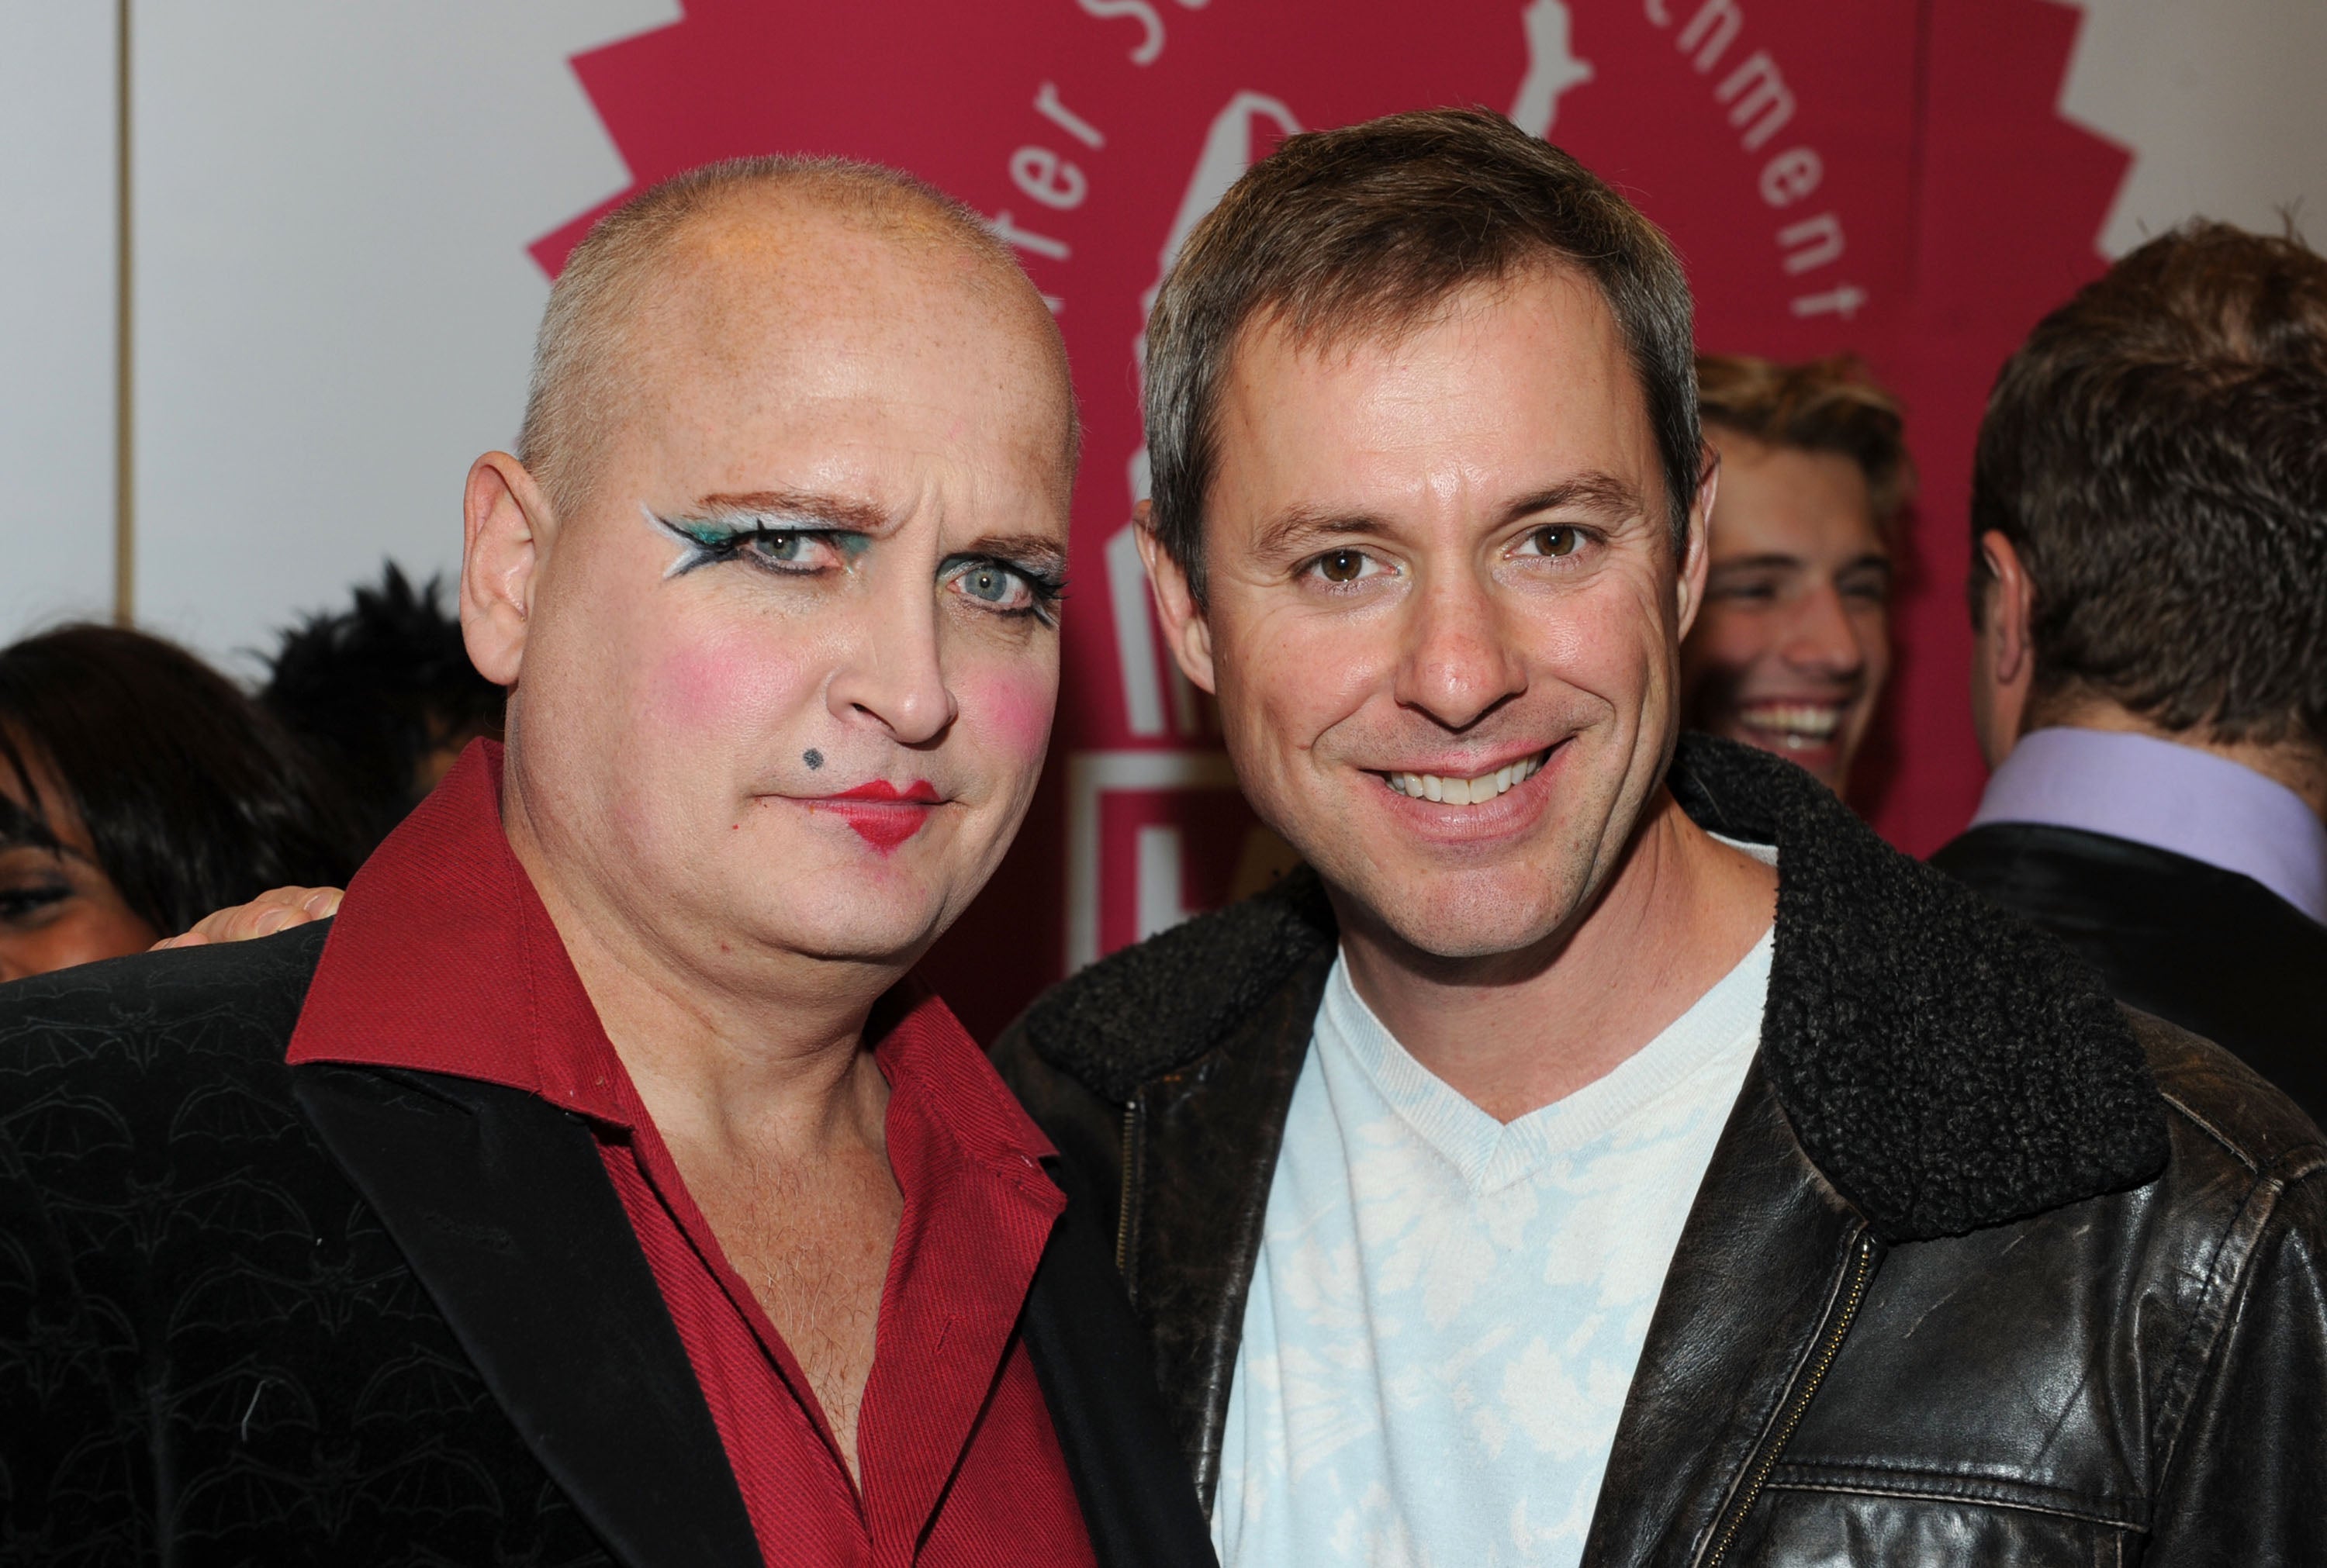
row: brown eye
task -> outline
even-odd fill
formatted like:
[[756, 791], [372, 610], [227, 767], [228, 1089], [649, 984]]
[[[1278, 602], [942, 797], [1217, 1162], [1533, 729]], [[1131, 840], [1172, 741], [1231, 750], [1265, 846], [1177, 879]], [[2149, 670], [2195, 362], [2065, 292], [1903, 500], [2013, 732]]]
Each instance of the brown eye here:
[[1351, 550], [1338, 550], [1323, 555], [1317, 564], [1319, 573], [1327, 581], [1338, 583], [1352, 582], [1362, 574], [1365, 558], [1361, 552]]
[[1580, 530], [1571, 526], [1550, 526], [1535, 530], [1530, 538], [1537, 555], [1551, 557], [1564, 557], [1574, 554], [1583, 542]]

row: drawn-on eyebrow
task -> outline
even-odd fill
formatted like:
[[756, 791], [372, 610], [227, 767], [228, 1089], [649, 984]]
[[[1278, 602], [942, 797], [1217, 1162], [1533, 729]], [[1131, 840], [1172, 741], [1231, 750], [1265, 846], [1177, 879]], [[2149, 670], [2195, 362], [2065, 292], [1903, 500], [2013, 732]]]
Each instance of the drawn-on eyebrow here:
[[[1634, 489], [1608, 474], [1592, 471], [1519, 499], [1503, 509], [1500, 520], [1501, 527], [1551, 510], [1582, 511], [1615, 523], [1641, 515], [1643, 506]], [[1377, 514], [1318, 506], [1295, 506], [1276, 516], [1260, 529], [1256, 550], [1266, 557], [1293, 555], [1330, 540], [1385, 533], [1390, 527]]]
[[851, 532], [879, 533], [889, 527], [892, 518], [881, 508], [861, 499], [806, 490], [772, 490], [741, 493], [717, 492], [700, 497], [694, 506], [713, 517], [764, 516]]
[[1062, 575], [1068, 562], [1065, 549], [1054, 539], [1044, 535], [991, 535], [979, 537], [954, 556], [986, 557], [1027, 567], [1051, 576]]

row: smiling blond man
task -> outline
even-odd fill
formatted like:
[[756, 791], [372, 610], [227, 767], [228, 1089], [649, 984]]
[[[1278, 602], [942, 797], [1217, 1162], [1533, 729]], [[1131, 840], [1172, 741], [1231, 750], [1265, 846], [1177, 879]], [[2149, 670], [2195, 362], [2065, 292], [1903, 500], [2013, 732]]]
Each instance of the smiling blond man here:
[[2227, 1563], [2327, 1560], [2326, 1152], [2307, 1119], [2214, 1046], [2115, 1005], [2055, 947], [1883, 844], [1800, 768], [1728, 741], [1677, 741], [1680, 641], [1701, 608], [1716, 481], [1696, 425], [1687, 286], [1663, 237], [1576, 162], [1489, 114], [1450, 110], [1288, 138], [1193, 231], [1157, 302], [1144, 360], [1155, 495], [1142, 521], [1159, 607], [1182, 670], [1212, 694], [1246, 793], [1314, 872], [1104, 961], [1040, 1001], [995, 1051], [1014, 1087], [1114, 1212], [1117, 1249], [1227, 1568], [1388, 1563], [1689, 1564]]
[[509, 693], [507, 751], [481, 742], [359, 873], [336, 919], [262, 941], [158, 954], [12, 987], [0, 1002], [0, 1451], [9, 1537], [41, 1556], [177, 1562], [942, 1564], [1203, 1562], [1208, 1554], [1093, 1214], [1047, 1174], [1051, 1150], [911, 966], [982, 886], [1019, 825], [1039, 776], [1058, 679], [1058, 601], [1076, 424], [1060, 339], [1037, 294], [970, 214], [902, 176], [862, 165], [771, 160], [703, 170], [650, 191], [593, 230], [552, 292], [520, 452], [479, 458], [466, 485], [462, 620], [471, 658]]

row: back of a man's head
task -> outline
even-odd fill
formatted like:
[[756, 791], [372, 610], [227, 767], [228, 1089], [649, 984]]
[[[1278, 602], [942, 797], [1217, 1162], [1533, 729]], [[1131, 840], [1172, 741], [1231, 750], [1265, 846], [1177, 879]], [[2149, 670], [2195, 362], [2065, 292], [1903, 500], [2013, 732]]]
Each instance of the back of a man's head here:
[[1973, 617], [1981, 618], [1990, 576], [1979, 542], [1992, 529], [2013, 544], [2033, 585], [2031, 726], [2099, 700], [2160, 729], [2215, 742], [2327, 746], [2327, 261], [2296, 238], [2254, 235], [2222, 223], [2195, 222], [2141, 247], [2042, 322], [1998, 377], [1978, 438], [1971, 508]]

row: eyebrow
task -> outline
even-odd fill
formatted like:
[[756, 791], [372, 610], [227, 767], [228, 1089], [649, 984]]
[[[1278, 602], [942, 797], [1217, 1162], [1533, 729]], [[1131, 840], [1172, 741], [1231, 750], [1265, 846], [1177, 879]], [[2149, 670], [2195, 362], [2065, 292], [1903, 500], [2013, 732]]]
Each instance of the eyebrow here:
[[[1591, 472], [1570, 479], [1518, 499], [1502, 509], [1496, 526], [1503, 527], [1537, 514], [1559, 510], [1584, 511], [1613, 522], [1640, 516], [1645, 510], [1636, 490], [1605, 472]], [[1378, 514], [1306, 505], [1288, 509], [1262, 527], [1255, 547], [1265, 555], [1295, 553], [1311, 543], [1334, 538], [1387, 532], [1387, 521]]]
[[987, 556], [1055, 573], [1064, 572], [1068, 554], [1056, 539], [1041, 534], [988, 535], [977, 539], [956, 555]]
[[[1712, 574], [1718, 574], [1762, 570], [1799, 570], [1809, 565], [1804, 557], [1782, 553], [1767, 552], [1712, 563], [1709, 569]], [[1868, 552], [1843, 563], [1836, 571], [1841, 574], [1874, 566], [1888, 572], [1895, 569], [1892, 557], [1887, 553]]]
[[702, 496], [694, 505], [715, 515], [768, 515], [803, 520], [846, 531], [876, 534], [888, 527], [892, 519], [882, 509], [867, 500], [822, 492], [789, 490], [771, 490], [740, 493], [717, 492]]

